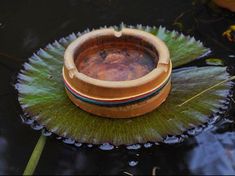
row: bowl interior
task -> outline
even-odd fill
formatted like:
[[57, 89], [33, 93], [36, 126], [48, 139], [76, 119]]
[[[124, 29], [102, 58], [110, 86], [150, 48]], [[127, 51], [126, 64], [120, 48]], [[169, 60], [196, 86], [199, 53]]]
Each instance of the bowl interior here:
[[91, 38], [83, 42], [83, 43], [77, 50], [74, 58], [74, 62], [78, 71], [79, 72], [96, 79], [110, 81], [124, 81], [137, 79], [144, 76], [150, 72], [157, 67], [158, 61], [158, 53], [155, 47], [150, 43], [146, 41], [141, 38], [135, 36], [125, 35], [118, 36], [114, 35], [102, 35]]

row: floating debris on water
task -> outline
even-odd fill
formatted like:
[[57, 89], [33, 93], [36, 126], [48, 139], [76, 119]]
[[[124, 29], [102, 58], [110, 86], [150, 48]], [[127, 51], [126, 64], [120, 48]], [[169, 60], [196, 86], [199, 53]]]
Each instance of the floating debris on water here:
[[153, 143], [156, 145], [161, 145], [157, 142]]
[[125, 174], [129, 176], [133, 176], [134, 175], [130, 173], [125, 171], [126, 172], [122, 172]]
[[157, 170], [161, 169], [160, 168], [155, 166], [152, 171], [152, 176], [156, 176], [157, 174], [156, 175]]
[[208, 65], [219, 66], [223, 66], [224, 64], [224, 63], [221, 59], [217, 58], [210, 58], [206, 59], [206, 64]]
[[234, 58], [235, 58], [235, 55], [230, 55], [227, 57]]
[[133, 167], [137, 165], [138, 163], [138, 161], [135, 161], [133, 160], [128, 162], [129, 166]]

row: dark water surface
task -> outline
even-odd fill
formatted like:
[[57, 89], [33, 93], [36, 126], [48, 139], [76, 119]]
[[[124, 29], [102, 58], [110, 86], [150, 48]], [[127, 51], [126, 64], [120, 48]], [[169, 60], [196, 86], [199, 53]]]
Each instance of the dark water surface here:
[[[22, 65], [33, 52], [51, 42], [73, 32], [82, 31], [88, 28], [96, 28], [106, 25], [116, 25], [122, 22], [133, 25], [140, 24], [154, 26], [164, 25], [169, 29], [175, 29], [194, 36], [212, 49], [212, 57], [223, 59], [224, 64], [229, 66], [230, 73], [235, 74], [235, 43], [230, 43], [221, 35], [227, 27], [235, 22], [235, 15], [225, 10], [217, 9], [211, 9], [210, 5], [206, 4], [199, 0], [195, 1], [183, 0], [157, 0], [151, 1], [141, 0], [137, 1], [117, 0], [63, 0], [38, 1], [22, 0], [0, 0], [0, 7], [0, 131], [0, 174], [21, 174], [41, 133], [22, 123], [20, 116], [21, 110], [17, 101], [17, 94], [13, 87], [16, 75]], [[90, 148], [85, 146], [77, 148], [64, 144], [53, 137], [49, 137], [35, 174], [123, 174], [127, 172], [133, 174], [151, 174], [154, 166], [158, 174], [235, 174], [235, 125], [234, 121], [235, 109], [235, 104], [231, 102], [229, 111], [225, 114], [223, 119], [194, 137], [190, 137], [180, 144], [155, 146], [150, 148], [142, 148], [138, 150], [128, 150], [121, 148], [109, 151], [103, 151], [95, 147]], [[200, 65], [206, 64], [203, 59], [196, 63]], [[197, 133], [199, 129], [191, 133]]]

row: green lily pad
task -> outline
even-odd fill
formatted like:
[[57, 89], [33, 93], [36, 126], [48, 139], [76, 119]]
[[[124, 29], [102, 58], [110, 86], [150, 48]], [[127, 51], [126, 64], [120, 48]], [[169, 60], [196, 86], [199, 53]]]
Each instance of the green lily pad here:
[[[79, 142], [99, 144], [107, 142], [117, 145], [125, 144], [142, 143], [149, 141], [155, 142], [160, 141], [168, 135], [178, 135], [193, 127], [207, 122], [212, 114], [218, 111], [218, 109], [223, 103], [227, 96], [232, 83], [228, 81], [213, 87], [213, 89], [207, 89], [214, 85], [229, 78], [228, 74], [225, 67], [217, 67], [213, 66], [207, 67], [190, 67], [175, 69], [172, 75], [172, 89], [167, 101], [158, 108], [152, 112], [137, 118], [127, 119], [111, 119], [95, 116], [83, 111], [74, 105], [68, 98], [65, 92], [61, 74], [63, 63], [63, 57], [64, 51], [70, 42], [82, 34], [78, 34], [72, 34], [67, 37], [48, 45], [46, 48], [40, 50], [29, 59], [29, 62], [24, 64], [24, 68], [18, 76], [18, 83], [15, 85], [19, 93], [19, 101], [24, 111], [31, 115], [35, 120], [49, 130], [61, 136], [71, 138]], [[168, 31], [164, 28], [146, 27], [140, 25], [136, 28], [147, 31], [159, 37], [165, 41], [170, 51], [173, 64], [173, 67], [177, 67], [187, 63], [205, 54], [209, 50], [193, 38], [187, 37], [174, 31], [172, 32]], [[205, 90], [206, 93], [196, 96], [194, 96]]]

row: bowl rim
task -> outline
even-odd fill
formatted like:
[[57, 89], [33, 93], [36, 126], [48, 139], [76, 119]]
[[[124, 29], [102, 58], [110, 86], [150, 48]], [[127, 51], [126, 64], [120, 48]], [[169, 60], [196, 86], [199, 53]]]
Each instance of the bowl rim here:
[[[64, 61], [63, 76], [64, 76], [64, 69], [66, 68], [69, 74], [68, 74], [71, 79], [74, 77], [82, 81], [96, 86], [108, 88], [127, 88], [139, 86], [143, 85], [153, 80], [162, 75], [163, 72], [167, 72], [170, 68], [170, 75], [171, 73], [171, 64], [169, 51], [165, 43], [160, 39], [156, 36], [147, 32], [136, 29], [127, 28], [123, 28], [119, 31], [117, 31], [112, 27], [110, 28], [100, 29], [92, 31], [88, 33], [84, 34], [76, 39], [69, 45], [65, 51], [64, 57]], [[138, 37], [146, 42], [150, 43], [155, 48], [158, 53], [158, 62], [155, 68], [145, 75], [139, 78], [131, 80], [117, 81], [111, 81], [96, 79], [79, 72], [74, 62], [74, 56], [78, 48], [86, 41], [90, 39], [95, 39], [95, 38], [109, 35], [113, 35], [120, 38], [122, 34]], [[67, 79], [64, 77], [65, 81]]]

